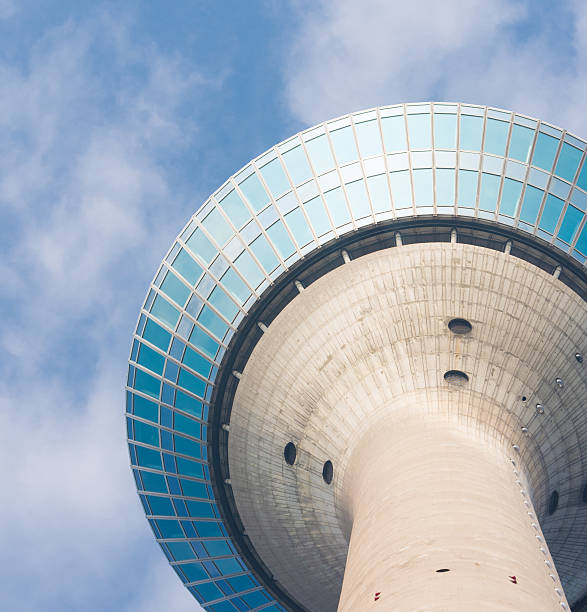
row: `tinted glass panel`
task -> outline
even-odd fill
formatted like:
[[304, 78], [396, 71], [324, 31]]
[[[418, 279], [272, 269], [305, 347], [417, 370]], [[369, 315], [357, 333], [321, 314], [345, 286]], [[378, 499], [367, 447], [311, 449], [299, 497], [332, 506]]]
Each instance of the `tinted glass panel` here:
[[404, 115], [399, 116], [383, 118], [381, 122], [385, 148], [387, 152], [395, 152], [407, 150], [407, 144]]
[[482, 135], [483, 121], [482, 117], [463, 115], [461, 115], [460, 126], [460, 148], [464, 150], [471, 150], [478, 151], [481, 149]]
[[550, 171], [552, 167], [558, 146], [559, 140], [543, 133], [539, 133], [537, 140], [536, 145], [532, 159], [532, 164], [545, 170]]
[[418, 114], [414, 115], [408, 115], [408, 123], [410, 146], [410, 150], [419, 149], [427, 149], [431, 148], [431, 119], [430, 114]]
[[457, 116], [450, 114], [434, 114], [434, 143], [436, 148], [452, 149], [456, 149]]

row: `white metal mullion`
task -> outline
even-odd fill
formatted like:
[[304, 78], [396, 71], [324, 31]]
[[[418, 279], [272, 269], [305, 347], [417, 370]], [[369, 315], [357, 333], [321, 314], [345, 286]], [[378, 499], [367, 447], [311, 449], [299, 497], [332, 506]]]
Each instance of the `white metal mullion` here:
[[377, 118], [379, 131], [382, 144], [382, 151], [383, 159], [388, 190], [390, 198], [392, 218], [397, 218], [396, 215], [394, 198], [391, 187], [391, 182], [389, 166], [383, 133], [382, 124], [382, 119], [380, 110], [378, 108], [377, 113]]
[[526, 167], [525, 175], [520, 196], [517, 214], [514, 217], [514, 227], [519, 227], [520, 217], [529, 177], [531, 169], [531, 161], [533, 157], [534, 151], [540, 131], [540, 121], [537, 121], [534, 137], [528, 155], [528, 160]]
[[508, 135], [506, 141], [506, 148], [505, 146], [503, 165], [496, 205], [495, 212], [494, 220], [499, 220], [499, 212], [501, 204], [501, 199], [503, 195], [503, 190], [505, 182], [507, 169], [507, 162], [511, 140], [513, 132], [514, 120], [514, 114], [510, 112], [510, 119], [508, 131]]
[[346, 186], [343, 180], [340, 166], [336, 157], [333, 144], [330, 136], [330, 132], [325, 123], [324, 125], [325, 131], [325, 135], [331, 151], [331, 154], [335, 164], [335, 169], [339, 177], [340, 185], [342, 193], [344, 197], [354, 230], [357, 230], [357, 225], [352, 208], [350, 204], [350, 200], [346, 188]]
[[[551, 167], [552, 169], [549, 174], [544, 190], [544, 194], [540, 205], [536, 219], [533, 235], [537, 235], [539, 228], [539, 223], [546, 206], [547, 201], [553, 179], [555, 169], [563, 146], [565, 132], [564, 130], [560, 137], [559, 144]], [[553, 243], [554, 238], [554, 233], [549, 242]], [[545, 229], [540, 231], [546, 231]]]
[[414, 216], [417, 214], [416, 209], [415, 189], [411, 155], [411, 151], [410, 136], [408, 120], [407, 106], [405, 103], [403, 106], [404, 115], [404, 119], [406, 134], [406, 139], [408, 150], [407, 154], [408, 160], [408, 168], [410, 183], [410, 187], [412, 199], [412, 212]]
[[474, 206], [474, 217], [479, 219], [479, 204], [481, 189], [484, 157], [485, 151], [484, 152], [486, 134], [487, 124], [487, 120], [488, 108], [485, 106], [483, 114], [482, 139], [479, 154], [478, 177], [478, 182]]
[[364, 186], [366, 191], [371, 214], [374, 223], [376, 223], [375, 214], [370, 192], [368, 188], [367, 178], [363, 161], [363, 157], [360, 149], [355, 123], [353, 115], [350, 115], [350, 125], [353, 136], [358, 154], [358, 159], [361, 170], [363, 177]]

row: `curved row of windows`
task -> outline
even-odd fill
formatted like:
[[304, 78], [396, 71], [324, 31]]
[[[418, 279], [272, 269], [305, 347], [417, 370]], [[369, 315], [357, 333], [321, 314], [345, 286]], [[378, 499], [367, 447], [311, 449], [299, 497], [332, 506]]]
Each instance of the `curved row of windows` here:
[[422, 215], [461, 215], [493, 220], [535, 234], [584, 264], [587, 254], [587, 182], [586, 143], [554, 127], [526, 117], [484, 107], [450, 104], [416, 104], [381, 108], [340, 118], [310, 129], [271, 149], [238, 172], [197, 211], [168, 252], [151, 286], [140, 315], [132, 345], [127, 385], [127, 428], [131, 461], [139, 494], [152, 529], [174, 569], [196, 598], [212, 612], [243, 610], [283, 610], [253, 576], [231, 542], [216, 505], [208, 471], [207, 433], [209, 405], [217, 372], [230, 339], [252, 305], [294, 262], [327, 242], [360, 227], [395, 218]]

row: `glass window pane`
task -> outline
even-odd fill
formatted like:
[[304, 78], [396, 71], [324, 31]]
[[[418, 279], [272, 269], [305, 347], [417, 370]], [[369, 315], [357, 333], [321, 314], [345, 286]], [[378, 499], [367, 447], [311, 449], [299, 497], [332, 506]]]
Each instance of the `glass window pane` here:
[[583, 164], [583, 166], [580, 174], [577, 180], [577, 185], [582, 189], [587, 192], [587, 159]]
[[587, 223], [583, 227], [583, 228], [575, 246], [575, 249], [581, 253], [587, 255]]
[[391, 210], [391, 202], [386, 174], [379, 174], [381, 175], [372, 176], [367, 179], [368, 188], [371, 195], [371, 199], [375, 213]]
[[456, 149], [457, 116], [454, 114], [440, 114], [436, 113], [434, 116], [434, 140], [435, 148], [448, 149]]
[[161, 296], [157, 295], [154, 301], [151, 310], [151, 314], [167, 325], [174, 329], [180, 314], [181, 313]]
[[290, 185], [280, 163], [279, 159], [274, 159], [274, 160], [262, 167], [260, 171], [270, 191], [275, 198], [290, 190]]
[[250, 297], [250, 291], [249, 289], [238, 275], [234, 269], [229, 268], [220, 280], [221, 283], [233, 297], [237, 298], [237, 300], [241, 305]]
[[358, 123], [355, 127], [360, 150], [363, 157], [373, 156], [382, 154], [381, 138], [380, 137], [378, 122], [374, 118], [374, 120]]
[[479, 151], [481, 149], [483, 122], [483, 118], [477, 116], [461, 115], [460, 122], [460, 149], [465, 150]]
[[205, 263], [209, 263], [218, 251], [198, 227], [186, 242], [191, 251], [200, 257]]
[[512, 179], [506, 178], [504, 182], [500, 207], [500, 213], [508, 216], [515, 217], [517, 213], [519, 202], [523, 184]]
[[359, 219], [369, 215], [371, 213], [368, 199], [363, 179], [346, 184], [346, 188], [349, 201], [354, 218]]
[[202, 269], [189, 255], [183, 248], [178, 254], [172, 265], [172, 267], [184, 277], [190, 284], [194, 285], [196, 281], [202, 273]]
[[437, 205], [454, 205], [455, 201], [455, 169], [448, 169], [442, 168], [440, 169], [436, 169], [436, 185]]
[[313, 237], [306, 221], [300, 209], [296, 208], [285, 216], [285, 220], [288, 226], [299, 246], [301, 247], [307, 244], [313, 240]]
[[167, 351], [171, 337], [169, 332], [158, 325], [150, 319], [147, 319], [143, 334], [143, 338], [150, 342], [162, 350]]
[[175, 515], [171, 501], [166, 497], [148, 496], [147, 495], [152, 514], [162, 516], [171, 515]]
[[386, 151], [391, 153], [392, 152], [407, 151], [407, 142], [404, 117], [400, 116], [382, 118], [381, 123], [384, 142]]
[[190, 336], [190, 342], [205, 354], [210, 356], [211, 358], [215, 358], [219, 346], [217, 342], [213, 340], [210, 336], [197, 326], [194, 326]]
[[321, 174], [335, 166], [328, 142], [325, 135], [322, 135], [307, 142], [306, 143], [306, 148], [315, 170], [316, 174]]
[[514, 124], [512, 130], [508, 155], [510, 158], [527, 163], [534, 136], [535, 131], [526, 127]]
[[202, 325], [205, 328], [212, 332], [217, 337], [221, 339], [227, 331], [228, 327], [226, 323], [207, 306], [204, 306], [197, 319]]
[[137, 362], [150, 370], [162, 376], [165, 359], [162, 355], [144, 344], [141, 344]]
[[583, 217], [583, 212], [569, 205], [558, 233], [558, 237], [568, 243], [572, 243], [576, 231]]
[[255, 173], [253, 173], [239, 185], [240, 188], [248, 202], [256, 212], [265, 206], [269, 202], [269, 198], [264, 188]]
[[416, 207], [421, 206], [429, 206], [433, 205], [433, 190], [432, 169], [418, 169], [413, 171], [414, 179], [414, 194]]
[[342, 190], [340, 186], [325, 193], [324, 195], [328, 208], [336, 226], [338, 227], [350, 222], [351, 219]]
[[250, 245], [251, 250], [260, 262], [266, 272], [269, 273], [279, 265], [279, 262], [275, 254], [264, 235], [260, 235]]
[[180, 371], [178, 382], [178, 385], [194, 394], [199, 397], [203, 398], [205, 394], [206, 383], [192, 374], [186, 370], [182, 368]]
[[158, 404], [146, 399], [141, 396], [133, 394], [133, 413], [140, 417], [154, 422], [158, 422]]
[[552, 167], [558, 146], [559, 140], [543, 133], [539, 133], [538, 136], [532, 160], [532, 165], [542, 168], [548, 171], [550, 171]]
[[295, 247], [281, 221], [277, 221], [266, 231], [269, 237], [283, 259], [285, 259], [295, 252]]
[[183, 363], [195, 371], [207, 378], [210, 373], [212, 365], [210, 362], [198, 353], [189, 347], [187, 347], [185, 351], [183, 359], [182, 358]]
[[419, 149], [427, 149], [431, 148], [431, 119], [430, 114], [417, 114], [413, 115], [408, 115], [408, 123], [410, 146], [410, 150]]
[[228, 195], [221, 200], [220, 205], [231, 221], [237, 228], [241, 227], [250, 219], [250, 215], [249, 211], [244, 204], [236, 191], [232, 190]]
[[140, 442], [154, 446], [159, 446], [159, 428], [147, 424], [140, 421], [134, 421], [134, 439]]
[[211, 304], [228, 320], [232, 321], [238, 312], [238, 308], [236, 305], [218, 285], [213, 290], [208, 299]]
[[582, 151], [579, 150], [567, 143], [563, 143], [557, 164], [555, 174], [571, 182], [573, 181], [582, 156]]
[[479, 203], [479, 209], [492, 212], [496, 210], [497, 201], [499, 193], [500, 177], [492, 174], [482, 173]]
[[520, 219], [531, 224], [535, 224], [544, 192], [541, 190], [531, 186], [527, 185], [520, 214]]
[[475, 207], [477, 193], [478, 171], [461, 170], [460, 168], [458, 176], [458, 205], [466, 207]]
[[151, 472], [141, 471], [141, 477], [143, 485], [143, 489], [147, 491], [162, 493], [168, 493], [167, 485], [166, 485], [164, 476], [160, 474], [156, 474]]
[[218, 245], [222, 247], [233, 234], [233, 230], [229, 226], [223, 217], [217, 209], [213, 209], [202, 222], [203, 227], [207, 230], [214, 239]]
[[410, 182], [409, 171], [405, 170], [404, 171], [392, 172], [390, 174], [390, 179], [392, 195], [396, 210], [397, 209], [412, 207], [411, 183]]
[[259, 267], [247, 251], [243, 251], [239, 257], [235, 260], [234, 264], [236, 268], [252, 287], [257, 287], [265, 278]]
[[543, 211], [540, 220], [539, 227], [544, 230], [553, 234], [564, 205], [564, 201], [550, 194], [547, 197]]
[[504, 156], [506, 148], [509, 128], [509, 123], [494, 119], [489, 118], [486, 123], [485, 146], [484, 148], [485, 152], [501, 156]]
[[169, 271], [161, 285], [161, 290], [175, 302], [183, 307], [191, 291]]
[[331, 131], [330, 136], [338, 163], [341, 165], [358, 159], [358, 152], [355, 143], [354, 135], [350, 126]]
[[301, 146], [298, 146], [283, 154], [283, 158], [286, 166], [294, 185], [298, 185], [311, 178], [312, 174], [311, 169], [308, 163], [305, 152]]
[[315, 197], [304, 204], [304, 207], [317, 236], [319, 236], [331, 230], [330, 222], [326, 213], [321, 197]]

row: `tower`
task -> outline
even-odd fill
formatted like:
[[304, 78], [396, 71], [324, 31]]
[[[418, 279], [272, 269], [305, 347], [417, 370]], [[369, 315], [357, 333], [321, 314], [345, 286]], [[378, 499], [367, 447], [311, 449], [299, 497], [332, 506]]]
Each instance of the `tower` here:
[[140, 498], [156, 538], [182, 581], [207, 610], [226, 612], [237, 610], [470, 610], [582, 610], [587, 604], [587, 397], [584, 371], [587, 234], [587, 143], [561, 129], [523, 115], [474, 105], [427, 103], [383, 107], [349, 115], [309, 129], [270, 149], [235, 174], [198, 209], [165, 256], [142, 307], [132, 345], [127, 388], [127, 421], [130, 456]]

